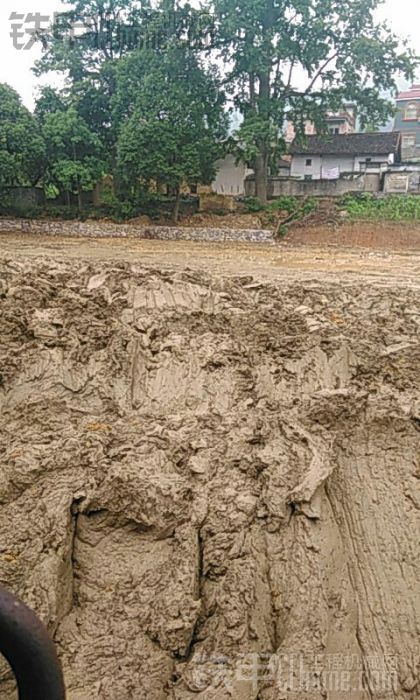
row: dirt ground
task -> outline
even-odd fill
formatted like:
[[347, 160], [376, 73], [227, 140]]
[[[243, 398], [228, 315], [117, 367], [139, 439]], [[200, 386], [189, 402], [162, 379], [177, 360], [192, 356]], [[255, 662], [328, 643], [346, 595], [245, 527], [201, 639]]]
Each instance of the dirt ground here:
[[364, 222], [355, 222], [332, 226], [301, 227], [297, 224], [290, 228], [289, 234], [286, 239], [294, 245], [316, 246], [321, 245], [333, 245], [343, 247], [361, 247], [384, 250], [420, 251], [420, 223]]
[[[389, 249], [420, 250], [420, 222], [397, 222], [385, 221], [381, 222], [344, 220], [330, 225], [320, 225], [318, 219], [324, 215], [328, 218], [328, 213], [319, 211], [320, 216], [314, 215], [314, 222], [310, 220], [303, 225], [297, 222], [289, 226], [289, 232], [285, 240], [295, 245], [315, 246], [334, 245], [349, 247], [363, 247], [384, 250]], [[276, 228], [277, 221], [269, 222], [266, 216], [257, 214], [234, 212], [223, 216], [210, 213], [198, 213], [182, 219], [180, 225], [188, 227], [200, 227], [238, 229]], [[333, 208], [335, 219], [338, 215], [337, 211]], [[160, 223], [168, 225], [168, 220]], [[140, 220], [139, 223], [144, 225], [144, 221]]]
[[[418, 700], [420, 696], [419, 523], [420, 431], [420, 251], [285, 244], [276, 246], [163, 242], [120, 239], [80, 240], [3, 234], [0, 243], [0, 581], [29, 603], [49, 626], [62, 660], [69, 700]], [[0, 699], [15, 700], [16, 694], [10, 671], [0, 664]]]
[[[185, 241], [172, 242], [131, 239], [83, 239], [74, 237], [60, 238], [22, 234], [0, 234], [0, 255], [22, 258], [47, 257], [63, 260], [77, 260], [81, 258], [91, 261], [133, 261], [165, 268], [183, 269], [187, 267], [209, 270], [226, 274], [248, 274], [266, 278], [295, 278], [326, 277], [343, 281], [359, 276], [365, 276], [381, 280], [386, 284], [393, 279], [406, 280], [408, 284], [417, 285], [420, 281], [420, 250], [403, 248], [399, 244], [394, 248], [390, 245], [388, 232], [382, 240], [377, 232], [379, 245], [372, 234], [371, 247], [341, 245], [337, 243], [317, 244], [317, 233], [297, 230], [276, 245], [216, 243], [193, 243]], [[326, 238], [333, 235], [327, 231], [322, 235]], [[304, 240], [310, 238], [311, 244], [305, 244]]]

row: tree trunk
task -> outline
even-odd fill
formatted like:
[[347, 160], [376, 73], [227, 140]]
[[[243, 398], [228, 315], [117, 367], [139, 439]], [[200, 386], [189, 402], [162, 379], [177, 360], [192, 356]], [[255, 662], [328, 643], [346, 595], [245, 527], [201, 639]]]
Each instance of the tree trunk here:
[[261, 68], [258, 72], [258, 95], [257, 104], [259, 117], [265, 125], [267, 132], [257, 140], [258, 154], [256, 158], [255, 170], [256, 197], [265, 205], [268, 198], [268, 168], [269, 158], [272, 146], [271, 141], [271, 110], [270, 106], [271, 94], [271, 86], [270, 77], [272, 66], [272, 40], [271, 33], [274, 20], [274, 0], [266, 0], [265, 7], [265, 11], [263, 15], [263, 40], [261, 48]]
[[78, 201], [78, 206], [79, 212], [81, 212], [83, 208], [82, 193], [80, 187], [78, 187], [78, 193], [77, 191]]
[[255, 164], [255, 193], [257, 198], [264, 204], [267, 202], [268, 196], [268, 185], [267, 158], [265, 154], [259, 154], [256, 159]]
[[173, 219], [174, 223], [178, 223], [179, 215], [180, 203], [181, 195], [179, 187], [177, 188], [176, 189], [176, 196], [174, 208], [173, 213]]
[[67, 205], [70, 209], [71, 204], [70, 193], [67, 189], [66, 192], [66, 199]]
[[266, 124], [267, 131], [267, 135], [263, 138], [257, 140], [258, 154], [255, 161], [255, 174], [256, 196], [263, 204], [267, 204], [268, 194], [268, 167], [270, 147], [270, 111], [269, 107], [270, 97], [270, 74], [268, 69], [258, 75], [259, 86], [258, 97], [258, 111], [259, 117], [263, 119]]

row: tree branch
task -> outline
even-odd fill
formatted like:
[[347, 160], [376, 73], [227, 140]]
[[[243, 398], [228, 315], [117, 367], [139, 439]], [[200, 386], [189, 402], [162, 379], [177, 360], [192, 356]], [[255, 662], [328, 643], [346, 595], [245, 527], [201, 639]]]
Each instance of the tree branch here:
[[338, 56], [338, 52], [336, 52], [326, 60], [315, 74], [313, 78], [303, 94], [306, 95], [310, 92], [312, 88], [327, 66]]
[[290, 90], [292, 79], [293, 72], [295, 64], [295, 58], [293, 58], [291, 62], [290, 67], [288, 79], [286, 86], [286, 92], [288, 92]]

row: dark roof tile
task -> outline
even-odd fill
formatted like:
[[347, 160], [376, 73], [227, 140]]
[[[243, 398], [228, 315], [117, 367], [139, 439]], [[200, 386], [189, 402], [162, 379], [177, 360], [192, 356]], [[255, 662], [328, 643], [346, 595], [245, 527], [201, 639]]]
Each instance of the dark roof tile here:
[[338, 134], [330, 134], [323, 136], [307, 136], [304, 141], [299, 143], [293, 142], [290, 148], [290, 153], [296, 155], [302, 154], [321, 155], [348, 155], [352, 156], [365, 155], [387, 155], [391, 153], [397, 153], [399, 146], [400, 132], [376, 132], [374, 133], [357, 133], [344, 135]]

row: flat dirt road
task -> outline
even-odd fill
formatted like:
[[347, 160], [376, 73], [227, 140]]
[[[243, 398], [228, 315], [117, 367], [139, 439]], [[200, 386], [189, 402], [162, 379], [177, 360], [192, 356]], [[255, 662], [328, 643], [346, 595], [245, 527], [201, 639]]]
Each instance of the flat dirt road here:
[[59, 260], [116, 261], [126, 261], [154, 267], [178, 269], [182, 268], [201, 269], [222, 274], [247, 274], [265, 278], [292, 279], [327, 277], [335, 281], [352, 281], [358, 276], [371, 278], [386, 284], [398, 281], [414, 285], [420, 284], [420, 251], [416, 250], [356, 248], [336, 245], [295, 245], [288, 241], [274, 245], [219, 243], [206, 244], [184, 241], [158, 241], [112, 238], [88, 240], [74, 237], [59, 238], [17, 234], [0, 234], [0, 256], [4, 258], [53, 258]]

